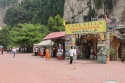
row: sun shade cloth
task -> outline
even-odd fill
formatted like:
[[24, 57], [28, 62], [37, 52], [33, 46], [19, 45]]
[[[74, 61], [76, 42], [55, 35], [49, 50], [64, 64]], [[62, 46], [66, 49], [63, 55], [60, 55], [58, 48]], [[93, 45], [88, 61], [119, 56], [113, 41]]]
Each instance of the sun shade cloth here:
[[49, 34], [45, 37], [42, 39], [45, 40], [52, 39], [61, 37], [65, 36], [65, 31], [61, 31], [63, 32], [53, 32]]
[[53, 44], [54, 43], [50, 40], [45, 40], [37, 44], [35, 44], [33, 45], [38, 47], [39, 46], [52, 46]]

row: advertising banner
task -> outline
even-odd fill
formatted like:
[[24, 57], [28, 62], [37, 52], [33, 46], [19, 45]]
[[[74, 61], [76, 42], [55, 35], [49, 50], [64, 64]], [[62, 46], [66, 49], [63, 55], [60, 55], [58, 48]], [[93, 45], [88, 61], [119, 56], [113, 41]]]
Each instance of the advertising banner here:
[[106, 21], [104, 20], [98, 20], [100, 21], [95, 21], [82, 23], [70, 24], [65, 25], [65, 28], [66, 34], [78, 34], [89, 33], [102, 32], [106, 32]]
[[[114, 18], [107, 18], [106, 21], [107, 28], [111, 29], [109, 28], [115, 28], [116, 26], [116, 19]], [[98, 20], [104, 20], [104, 18], [98, 18]]]
[[98, 33], [97, 35], [98, 39], [97, 52], [97, 61], [100, 63], [107, 63], [107, 58], [109, 58], [109, 54], [110, 44], [110, 35], [107, 31], [107, 33]]

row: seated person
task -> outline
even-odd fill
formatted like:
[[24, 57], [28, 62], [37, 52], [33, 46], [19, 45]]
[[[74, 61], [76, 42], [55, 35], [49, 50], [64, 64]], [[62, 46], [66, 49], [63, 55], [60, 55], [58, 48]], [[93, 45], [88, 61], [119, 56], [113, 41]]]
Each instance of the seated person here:
[[63, 49], [61, 48], [59, 48], [57, 54], [57, 58], [61, 60], [63, 59]]
[[41, 56], [41, 52], [39, 50], [38, 52], [38, 56]]

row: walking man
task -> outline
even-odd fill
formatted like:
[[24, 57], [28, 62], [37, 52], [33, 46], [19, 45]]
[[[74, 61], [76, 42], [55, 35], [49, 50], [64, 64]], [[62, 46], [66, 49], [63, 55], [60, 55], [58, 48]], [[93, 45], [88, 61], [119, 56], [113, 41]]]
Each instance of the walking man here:
[[13, 56], [14, 59], [15, 57], [16, 50], [15, 46], [12, 50]]
[[69, 49], [70, 59], [70, 64], [72, 64], [74, 51], [72, 46], [70, 50]]

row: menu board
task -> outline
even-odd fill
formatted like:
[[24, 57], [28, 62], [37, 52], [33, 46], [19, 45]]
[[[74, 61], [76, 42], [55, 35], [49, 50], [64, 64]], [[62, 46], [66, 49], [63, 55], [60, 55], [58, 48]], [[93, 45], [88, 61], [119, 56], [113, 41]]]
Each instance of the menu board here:
[[71, 48], [72, 44], [72, 42], [67, 40], [66, 42], [65, 40], [65, 49], [69, 50]]
[[98, 56], [107, 56], [107, 55], [109, 51], [110, 43], [110, 36], [109, 35], [111, 34], [107, 33], [98, 33], [98, 43], [97, 50]]
[[107, 63], [107, 59], [109, 59], [109, 55], [110, 43], [110, 35], [107, 31], [107, 34], [106, 32], [104, 33], [98, 33], [98, 39], [97, 52], [97, 61], [100, 63]]

